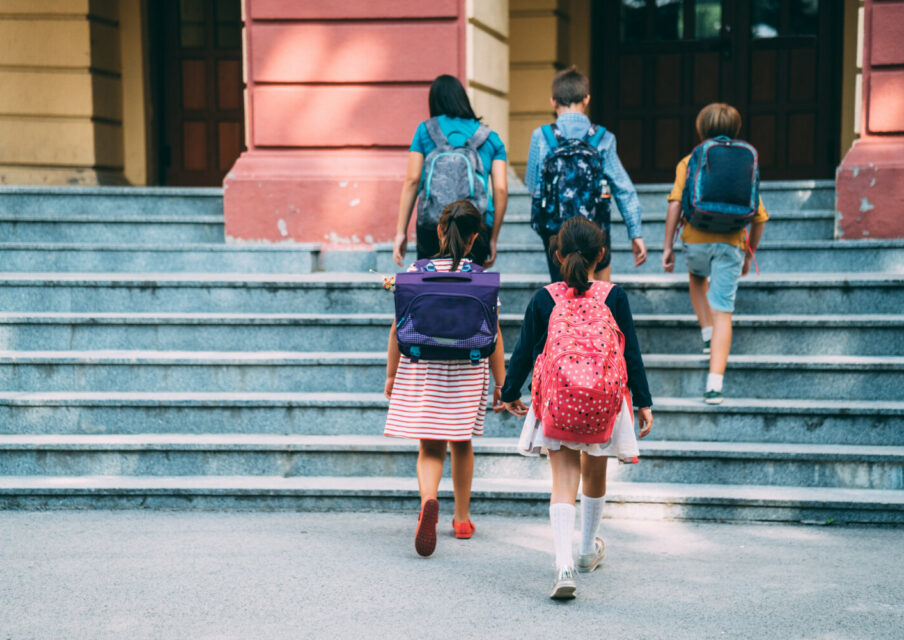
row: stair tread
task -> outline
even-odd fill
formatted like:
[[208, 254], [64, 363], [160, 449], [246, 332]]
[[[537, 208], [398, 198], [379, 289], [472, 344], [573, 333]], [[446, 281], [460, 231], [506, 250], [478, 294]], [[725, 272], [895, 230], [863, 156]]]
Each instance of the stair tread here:
[[7, 251], [17, 250], [38, 251], [70, 251], [93, 252], [103, 251], [116, 252], [134, 252], [138, 251], [159, 252], [187, 252], [260, 253], [283, 253], [320, 251], [320, 243], [239, 244], [213, 243], [136, 243], [123, 242], [119, 243], [45, 242], [0, 242], [0, 250]]
[[[73, 435], [0, 435], [0, 450], [29, 449], [145, 451], [150, 450], [218, 450], [229, 451], [244, 450], [288, 452], [314, 451], [415, 452], [418, 446], [415, 440], [388, 438], [382, 435], [330, 435], [236, 434], [212, 434], [157, 433], [153, 434]], [[638, 443], [642, 455], [663, 455], [687, 457], [709, 457], [716, 455], [721, 458], [746, 457], [844, 460], [868, 458], [872, 461], [904, 462], [904, 446], [768, 443], [750, 442], [668, 441], [643, 440]], [[517, 440], [513, 437], [482, 437], [474, 441], [475, 453], [517, 455]]]
[[[820, 239], [806, 240], [768, 240], [761, 244], [757, 251], [768, 251], [792, 249], [842, 249], [858, 251], [865, 249], [890, 248], [904, 248], [904, 239], [878, 239], [872, 238], [854, 241], [848, 240]], [[523, 252], [535, 252], [542, 256], [542, 247], [539, 241], [535, 243], [499, 243], [498, 248], [500, 253], [516, 251]], [[391, 252], [394, 246], [391, 242], [373, 244], [375, 252]], [[611, 247], [613, 251], [632, 251], [631, 245], [626, 243], [613, 242]], [[646, 242], [647, 250], [661, 252], [663, 247], [662, 242]], [[408, 249], [414, 249], [416, 245], [409, 242]], [[9, 243], [0, 247], [13, 245], [16, 243]]]
[[[213, 321], [218, 324], [286, 324], [387, 325], [393, 317], [393, 313], [270, 313], [190, 312], [0, 312], [0, 324], [27, 323], [115, 324], [141, 323], [164, 324], [193, 324]], [[770, 314], [766, 315], [735, 315], [732, 319], [733, 326], [799, 326], [810, 327], [833, 326], [904, 326], [904, 314]], [[634, 325], [663, 324], [671, 326], [697, 325], [697, 318], [691, 314], [634, 314]], [[500, 313], [500, 320], [508, 323], [521, 322], [524, 314], [514, 313]]]
[[[0, 406], [65, 406], [69, 405], [104, 406], [257, 406], [280, 407], [291, 406], [385, 408], [388, 402], [382, 393], [310, 392], [172, 392], [158, 391], [124, 392], [119, 391], [87, 392], [72, 391], [36, 392], [0, 391]], [[774, 414], [834, 415], [843, 414], [872, 415], [904, 415], [904, 401], [865, 401], [786, 399], [726, 398], [721, 406], [706, 405], [697, 398], [656, 397], [654, 410], [658, 412], [686, 411], [691, 410], [713, 414], [724, 413], [764, 412]]]
[[[82, 363], [207, 364], [246, 364], [275, 365], [321, 363], [346, 364], [371, 364], [385, 362], [385, 351], [219, 351], [161, 350], [0, 350], [0, 362], [13, 363]], [[815, 368], [844, 369], [904, 369], [904, 356], [801, 355], [732, 355], [728, 360], [734, 367]], [[644, 360], [649, 365], [674, 368], [705, 365], [710, 360], [705, 354], [644, 354]]]
[[[173, 491], [232, 494], [293, 493], [328, 495], [373, 495], [378, 494], [417, 495], [417, 482], [413, 477], [245, 476], [0, 476], [0, 494], [84, 492], [88, 493], [127, 492], [140, 494], [161, 493]], [[682, 501], [703, 502], [732, 501], [775, 506], [792, 505], [807, 502], [858, 508], [867, 505], [904, 507], [904, 491], [897, 490], [778, 486], [685, 484], [677, 483], [632, 483], [610, 482], [607, 486], [607, 500], [611, 502], [626, 501]], [[523, 479], [514, 480], [475, 478], [471, 495], [476, 498], [505, 497], [528, 499], [548, 499], [550, 489], [549, 480]], [[451, 481], [445, 477], [440, 484], [441, 497], [451, 496]]]

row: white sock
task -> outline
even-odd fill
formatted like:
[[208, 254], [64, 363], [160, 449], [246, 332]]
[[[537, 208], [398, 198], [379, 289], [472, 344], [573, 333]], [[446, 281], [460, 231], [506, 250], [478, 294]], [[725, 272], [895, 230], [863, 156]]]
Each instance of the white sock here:
[[710, 341], [712, 338], [713, 330], [713, 326], [702, 327], [701, 332], [703, 342]]
[[709, 373], [708, 376], [706, 386], [706, 391], [715, 390], [713, 391], [721, 392], [723, 387], [723, 381], [724, 375]]
[[581, 499], [582, 527], [582, 532], [580, 552], [583, 555], [594, 553], [595, 549], [595, 539], [603, 513], [605, 502], [605, 496], [594, 498], [582, 494]]
[[552, 529], [557, 569], [569, 568], [574, 566], [572, 550], [572, 540], [576, 510], [574, 505], [566, 503], [551, 503], [550, 508], [550, 518]]

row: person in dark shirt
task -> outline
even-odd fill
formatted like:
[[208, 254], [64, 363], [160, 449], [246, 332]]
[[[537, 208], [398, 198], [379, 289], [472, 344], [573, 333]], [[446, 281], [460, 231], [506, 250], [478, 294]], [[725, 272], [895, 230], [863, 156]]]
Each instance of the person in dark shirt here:
[[[565, 223], [550, 247], [561, 266], [564, 283], [555, 283], [536, 292], [528, 305], [519, 340], [511, 357], [501, 393], [502, 404], [496, 411], [507, 410], [518, 417], [528, 415], [528, 409], [520, 399], [522, 386], [532, 372], [539, 355], [544, 352], [550, 320], [558, 298], [568, 311], [586, 323], [592, 317], [599, 318], [599, 306], [594, 307], [594, 300], [603, 300], [624, 337], [624, 355], [630, 399], [623, 399], [608, 441], [600, 442], [601, 437], [585, 436], [582, 432], [589, 428], [582, 426], [571, 434], [556, 434], [559, 425], [542, 425], [539, 420], [526, 420], [518, 451], [528, 454], [541, 450], [548, 451], [553, 477], [550, 512], [556, 559], [556, 576], [550, 598], [574, 598], [576, 587], [571, 543], [574, 526], [577, 489], [582, 482], [582, 541], [576, 568], [583, 572], [593, 571], [600, 565], [605, 554], [605, 542], [596, 536], [605, 502], [607, 460], [610, 455], [636, 462], [637, 449], [630, 403], [637, 407], [641, 439], [649, 433], [653, 424], [652, 402], [627, 296], [621, 288], [597, 278], [597, 269], [605, 255], [605, 231], [584, 218], [573, 218]], [[602, 320], [591, 320], [595, 327], [612, 327], [604, 312]], [[579, 306], [564, 302], [569, 298], [581, 298]], [[561, 312], [557, 312], [561, 327]]]

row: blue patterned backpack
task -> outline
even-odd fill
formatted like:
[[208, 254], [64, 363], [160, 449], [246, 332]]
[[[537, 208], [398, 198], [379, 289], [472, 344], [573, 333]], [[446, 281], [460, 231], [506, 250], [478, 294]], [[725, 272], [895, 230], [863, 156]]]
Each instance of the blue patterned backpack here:
[[603, 126], [591, 125], [583, 138], [567, 139], [554, 123], [540, 128], [551, 150], [544, 160], [540, 175], [539, 195], [532, 199], [531, 225], [536, 232], [557, 233], [564, 222], [576, 216], [582, 216], [601, 225], [608, 225], [610, 218], [610, 197], [603, 193], [605, 176], [599, 147], [605, 136], [612, 137]]

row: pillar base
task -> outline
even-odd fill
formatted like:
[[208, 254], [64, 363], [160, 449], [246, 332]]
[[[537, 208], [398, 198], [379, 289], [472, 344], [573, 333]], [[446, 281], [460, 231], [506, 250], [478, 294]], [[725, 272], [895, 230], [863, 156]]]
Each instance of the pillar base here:
[[856, 141], [844, 158], [836, 174], [836, 187], [837, 209], [839, 213], [838, 234], [841, 239], [883, 238], [904, 238], [904, 140], [898, 136], [890, 139], [876, 138]]
[[407, 169], [408, 151], [331, 150], [281, 151], [252, 150], [242, 154], [224, 181], [225, 232], [228, 242], [314, 242], [337, 248], [355, 248], [391, 240], [395, 234], [400, 188]]

